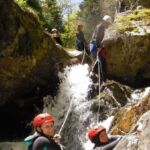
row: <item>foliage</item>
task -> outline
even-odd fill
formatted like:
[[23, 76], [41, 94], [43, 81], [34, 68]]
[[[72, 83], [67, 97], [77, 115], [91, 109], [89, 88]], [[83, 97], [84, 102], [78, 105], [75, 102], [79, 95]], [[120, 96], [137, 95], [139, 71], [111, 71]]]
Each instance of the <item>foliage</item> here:
[[39, 19], [44, 27], [46, 27], [50, 29], [55, 28], [59, 28], [57, 29], [62, 30], [62, 21], [61, 10], [59, 6], [57, 5], [56, 0], [14, 0], [23, 8], [27, 8], [28, 10], [32, 8], [33, 11], [34, 9], [34, 13], [36, 13], [39, 18]]
[[[69, 14], [68, 19], [65, 23], [64, 26], [64, 33], [62, 35], [62, 39], [65, 46], [69, 47], [73, 47], [75, 44], [75, 36], [76, 28], [78, 23], [83, 24], [84, 28], [83, 29], [86, 41], [89, 42], [91, 38], [92, 34], [97, 23], [99, 22], [100, 18], [99, 4], [99, 0], [85, 0], [81, 3], [80, 7], [80, 11], [72, 12], [72, 7], [69, 2], [66, 5], [66, 1], [69, 1], [67, 0], [61, 0], [61, 8], [69, 9], [68, 10]], [[65, 6], [64, 4], [65, 1]]]
[[80, 8], [81, 10], [79, 14], [78, 15], [81, 23], [82, 21], [84, 25], [85, 37], [88, 40], [86, 41], [90, 41], [91, 37], [95, 27], [99, 22], [101, 15], [100, 16], [99, 4], [99, 0], [85, 0], [81, 3]]
[[67, 19], [66, 18], [69, 14], [73, 12], [74, 7], [70, 0], [57, 0], [59, 6], [63, 15], [63, 19]]
[[77, 16], [78, 12], [74, 12], [68, 15], [68, 19], [64, 24], [64, 33], [62, 33], [62, 39], [65, 47], [70, 47], [70, 48], [74, 46], [75, 44], [76, 31], [77, 21]]
[[26, 0], [15, 0], [16, 4], [17, 2], [19, 6], [23, 8], [27, 7]]
[[61, 10], [59, 6], [57, 5], [56, 0], [46, 0], [43, 2], [41, 2], [42, 8], [42, 13], [44, 18], [46, 18], [46, 24], [44, 24], [51, 28], [55, 28], [53, 27], [60, 29], [58, 30], [62, 29], [62, 21]]

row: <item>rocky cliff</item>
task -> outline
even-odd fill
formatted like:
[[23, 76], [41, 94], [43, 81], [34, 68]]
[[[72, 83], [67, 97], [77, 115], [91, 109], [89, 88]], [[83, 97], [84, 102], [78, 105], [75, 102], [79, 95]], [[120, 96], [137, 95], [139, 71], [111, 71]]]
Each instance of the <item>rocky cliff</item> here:
[[139, 150], [148, 150], [150, 146], [150, 141], [149, 143], [150, 138], [150, 134], [149, 131], [150, 133], [149, 127], [150, 129], [150, 120], [149, 122], [150, 111], [149, 111], [142, 115], [142, 116], [137, 123], [136, 129], [135, 129], [133, 133], [130, 134], [125, 136], [119, 143], [115, 148], [114, 150], [136, 150], [134, 149]]
[[48, 33], [45, 33], [37, 19], [33, 14], [24, 11], [19, 8], [14, 2], [10, 0], [6, 0], [5, 2], [1, 1], [0, 4], [1, 13], [0, 18], [0, 60], [0, 104], [6, 103], [8, 101], [18, 93], [21, 95], [36, 88], [40, 91], [44, 86], [48, 86], [48, 84], [52, 85], [55, 81], [51, 80], [57, 73], [59, 65], [63, 65], [69, 57], [66, 54], [62, 49], [57, 47], [54, 41]]
[[[3, 122], [6, 122], [6, 124], [0, 125], [1, 138], [9, 133], [10, 137], [14, 136], [9, 130], [5, 131], [3, 129], [8, 129], [7, 125], [8, 117], [13, 129], [14, 128], [21, 129], [25, 133], [24, 128], [26, 124], [26, 120], [32, 118], [35, 112], [40, 111], [39, 108], [43, 107], [42, 97], [47, 93], [55, 94], [58, 82], [57, 73], [69, 62], [69, 57], [64, 51], [61, 47], [56, 46], [54, 41], [49, 34], [44, 31], [39, 22], [37, 17], [31, 13], [21, 9], [18, 5], [11, 0], [6, 0], [4, 1], [0, 1], [0, 11], [1, 9], [0, 18], [0, 112], [0, 116], [5, 115]], [[21, 119], [26, 118], [25, 121]]]
[[118, 15], [113, 25], [113, 27], [108, 30], [106, 35], [104, 43], [107, 55], [108, 62], [107, 66], [109, 75], [112, 76], [112, 77], [133, 85], [144, 84], [149, 83], [150, 79], [150, 70], [149, 66], [150, 62], [150, 50], [149, 52], [150, 46], [150, 10], [148, 9], [139, 9], [141, 10], [136, 10], [132, 12], [130, 11], [123, 13]]

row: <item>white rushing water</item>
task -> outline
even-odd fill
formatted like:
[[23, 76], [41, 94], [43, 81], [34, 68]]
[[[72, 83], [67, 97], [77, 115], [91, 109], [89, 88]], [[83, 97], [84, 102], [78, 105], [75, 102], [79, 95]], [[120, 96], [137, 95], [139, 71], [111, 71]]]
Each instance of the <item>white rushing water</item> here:
[[[48, 112], [54, 115], [56, 119], [57, 124], [62, 124], [61, 118], [66, 114], [68, 108], [69, 108], [71, 101], [72, 103], [72, 108], [76, 106], [80, 106], [82, 102], [86, 101], [87, 93], [88, 95], [89, 88], [92, 82], [88, 75], [89, 74], [88, 69], [88, 65], [76, 65], [72, 67], [67, 67], [64, 72], [65, 73], [60, 73], [59, 75], [61, 82], [59, 86], [59, 90], [57, 96], [56, 95], [53, 105], [51, 102], [52, 99], [50, 97], [46, 97], [44, 98], [45, 104], [44, 112]], [[63, 117], [62, 121], [64, 119]]]
[[[60, 129], [69, 108], [70, 106], [70, 110], [69, 114], [71, 113], [74, 116], [70, 117], [70, 115], [69, 115], [64, 126], [63, 129], [66, 129], [66, 126], [68, 126], [68, 119], [70, 123], [69, 124], [73, 127], [68, 130], [68, 134], [66, 133], [65, 132], [65, 137], [71, 136], [73, 135], [67, 135], [69, 134], [73, 131], [72, 130], [76, 130], [74, 131], [75, 133], [79, 132], [75, 128], [75, 126], [79, 126], [79, 124], [82, 124], [81, 120], [87, 120], [84, 118], [87, 118], [90, 114], [87, 110], [86, 111], [87, 107], [86, 103], [89, 103], [87, 99], [88, 92], [92, 83], [91, 79], [89, 77], [88, 65], [84, 64], [86, 65], [75, 65], [71, 67], [68, 67], [66, 68], [64, 73], [60, 73], [59, 76], [62, 82], [61, 82], [59, 86], [59, 90], [57, 95], [55, 99], [55, 104], [50, 104], [48, 106], [48, 100], [50, 102], [50, 98], [48, 97], [44, 99], [47, 107], [45, 107], [44, 112], [48, 112], [54, 115], [56, 119], [56, 124], [58, 129]], [[67, 139], [66, 140], [65, 138], [66, 144], [69, 138]], [[78, 139], [79, 140], [78, 136], [76, 133], [76, 135]]]
[[[53, 105], [49, 103], [52, 99], [49, 97], [44, 98], [45, 103], [45, 107], [44, 112], [48, 112], [54, 115], [56, 119], [56, 123], [58, 131], [56, 132], [59, 132], [59, 128], [60, 129], [63, 122], [68, 109], [70, 108], [69, 116], [68, 116], [65, 124], [63, 127], [62, 131], [62, 135], [64, 138], [64, 145], [65, 143], [67, 149], [79, 150], [90, 150], [93, 148], [93, 144], [88, 140], [87, 133], [88, 129], [96, 125], [97, 125], [96, 115], [91, 111], [90, 110], [91, 104], [92, 106], [92, 101], [89, 101], [87, 98], [90, 87], [92, 83], [91, 79], [89, 77], [88, 65], [74, 65], [76, 66], [68, 67], [66, 68], [64, 73], [60, 73], [60, 78], [62, 81], [59, 86], [59, 90], [58, 94], [55, 99], [55, 103]], [[99, 123], [104, 125], [108, 130], [113, 117], [109, 117], [106, 121]], [[71, 108], [70, 106], [71, 103]]]
[[148, 88], [140, 89], [133, 91], [132, 95], [131, 93], [131, 98], [136, 101], [141, 100], [150, 93], [150, 87], [146, 87]]

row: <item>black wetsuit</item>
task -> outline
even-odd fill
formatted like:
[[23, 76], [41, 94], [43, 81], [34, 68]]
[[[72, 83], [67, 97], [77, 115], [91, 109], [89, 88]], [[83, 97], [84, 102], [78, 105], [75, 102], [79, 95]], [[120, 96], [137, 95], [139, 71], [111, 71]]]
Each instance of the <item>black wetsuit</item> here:
[[122, 137], [120, 136], [112, 136], [110, 137], [108, 142], [103, 144], [99, 143], [99, 145], [95, 146], [95, 149], [93, 150], [113, 150], [118, 143]]
[[86, 47], [86, 43], [83, 32], [81, 31], [77, 31], [76, 34], [76, 49], [80, 51], [84, 51], [85, 50], [87, 54], [91, 54], [90, 53], [87, 46]]
[[32, 150], [61, 150], [60, 146], [55, 142], [51, 139], [49, 139], [43, 136], [41, 136], [37, 138], [34, 142], [32, 148]]
[[76, 34], [76, 48], [81, 51], [83, 51], [85, 46], [85, 42], [84, 35], [82, 31], [77, 31]]
[[36, 132], [37, 133], [35, 133], [32, 135], [27, 137], [24, 141], [28, 146], [28, 150], [62, 150], [61, 146], [58, 144], [52, 139], [50, 139]]

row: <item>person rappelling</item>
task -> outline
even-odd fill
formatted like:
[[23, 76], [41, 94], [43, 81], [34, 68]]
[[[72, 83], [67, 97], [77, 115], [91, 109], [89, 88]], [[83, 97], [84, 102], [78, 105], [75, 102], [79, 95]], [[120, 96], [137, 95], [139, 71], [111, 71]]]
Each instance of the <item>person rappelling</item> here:
[[117, 135], [111, 136], [113, 135], [108, 135], [106, 132], [106, 128], [104, 126], [100, 125], [98, 127], [92, 128], [88, 131], [88, 136], [90, 140], [94, 145], [94, 149], [97, 150], [113, 150], [119, 142], [121, 140], [122, 136]]
[[101, 81], [104, 81], [105, 82], [107, 77], [106, 64], [106, 55], [104, 51], [104, 47], [102, 43], [105, 33], [105, 31], [112, 23], [112, 18], [110, 16], [106, 15], [103, 18], [101, 23], [97, 25], [93, 34], [92, 38], [90, 42], [90, 50], [91, 54], [96, 60], [94, 64], [91, 72], [91, 76], [92, 76], [94, 72], [94, 74], [98, 74], [98, 67], [99, 65], [100, 73]]
[[54, 117], [51, 115], [47, 113], [42, 113], [35, 116], [35, 117], [33, 121], [33, 125], [35, 130], [35, 133], [34, 134], [27, 137], [24, 141], [28, 146], [28, 150], [62, 150], [64, 149], [62, 145], [60, 144], [59, 143], [60, 139], [61, 139], [60, 135], [56, 134], [55, 133], [54, 121]]

